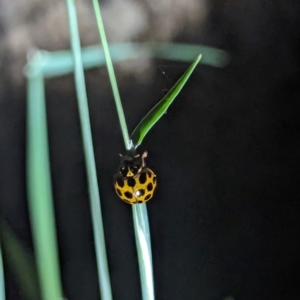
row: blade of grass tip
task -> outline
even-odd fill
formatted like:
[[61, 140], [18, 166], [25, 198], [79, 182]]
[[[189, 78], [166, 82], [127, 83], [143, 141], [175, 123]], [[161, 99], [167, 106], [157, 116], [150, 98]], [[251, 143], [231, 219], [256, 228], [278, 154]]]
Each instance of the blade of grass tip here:
[[99, 32], [103, 48], [107, 66], [109, 77], [111, 84], [115, 102], [119, 119], [120, 124], [126, 149], [128, 150], [132, 149], [132, 144], [129, 138], [128, 129], [121, 101], [116, 78], [108, 45], [107, 41], [103, 22], [101, 14], [100, 7], [98, 0], [92, 0], [94, 8], [96, 18]]
[[4, 273], [4, 269], [2, 255], [1, 246], [1, 242], [0, 245], [0, 300], [4, 300], [6, 299], [5, 292], [5, 286]]
[[3, 237], [2, 242], [3, 248], [8, 266], [14, 275], [14, 277], [19, 285], [21, 289], [28, 299], [33, 300], [37, 300], [41, 299], [39, 288], [37, 272], [34, 259], [32, 255], [30, 255], [18, 240], [14, 233], [4, 220], [0, 220], [1, 229], [2, 237]]
[[143, 300], [155, 300], [154, 293], [153, 271], [152, 264], [152, 258], [151, 245], [149, 224], [146, 204], [137, 204], [132, 206], [133, 214], [134, 228], [136, 239], [136, 243], [138, 258], [140, 272], [140, 276], [142, 295]]
[[175, 99], [189, 78], [199, 62], [202, 56], [200, 54], [192, 64], [175, 84], [162, 100], [159, 101], [148, 113], [141, 121], [134, 130], [131, 135], [131, 139], [136, 149], [141, 143], [146, 135], [155, 124], [165, 113], [169, 107]]
[[201, 45], [191, 44], [167, 43], [153, 43], [152, 46], [153, 56], [163, 59], [169, 59], [179, 61], [193, 61], [195, 56], [196, 56], [200, 53], [202, 54], [202, 58], [200, 63], [220, 68], [225, 67], [229, 62], [229, 57], [228, 53], [223, 50], [211, 47]]
[[60, 278], [59, 265], [56, 240], [56, 234], [52, 196], [48, 146], [48, 139], [46, 117], [44, 82], [40, 66], [42, 62], [42, 55], [38, 52], [33, 57], [29, 63], [27, 92], [28, 102], [28, 148], [27, 167], [28, 189], [29, 207], [32, 230], [37, 259], [37, 265], [41, 288], [42, 298], [46, 300], [62, 299], [62, 290]]
[[75, 70], [75, 79], [77, 96], [81, 126], [87, 175], [89, 191], [91, 213], [92, 217], [93, 229], [97, 264], [99, 285], [101, 297], [101, 299], [110, 300], [112, 299], [112, 295], [106, 251], [105, 240], [103, 225], [99, 191], [98, 183], [97, 179], [95, 159], [91, 129], [88, 104], [83, 67], [82, 62], [80, 41], [77, 22], [76, 10], [74, 0], [66, 0], [69, 19], [69, 26], [71, 38], [71, 44], [74, 58]]

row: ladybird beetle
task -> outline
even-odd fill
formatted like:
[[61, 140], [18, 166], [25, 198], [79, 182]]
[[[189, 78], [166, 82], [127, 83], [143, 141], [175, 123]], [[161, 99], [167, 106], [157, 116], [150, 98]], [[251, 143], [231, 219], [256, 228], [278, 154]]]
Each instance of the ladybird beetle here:
[[157, 185], [156, 176], [154, 172], [150, 169], [146, 167], [145, 162], [145, 158], [148, 156], [146, 151], [141, 155], [129, 152], [123, 156], [120, 153], [121, 159], [121, 163], [117, 173], [115, 174], [114, 179], [114, 187], [116, 192], [120, 199], [129, 204], [144, 203], [148, 201], [152, 198]]

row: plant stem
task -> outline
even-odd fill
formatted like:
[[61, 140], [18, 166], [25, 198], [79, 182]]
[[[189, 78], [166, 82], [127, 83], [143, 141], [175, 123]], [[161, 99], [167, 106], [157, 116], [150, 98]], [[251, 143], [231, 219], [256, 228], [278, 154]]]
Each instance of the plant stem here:
[[[66, 50], [63, 50], [54, 52], [42, 51], [45, 58], [43, 62], [42, 68], [44, 77], [54, 77], [72, 73], [74, 70], [74, 63], [72, 51]], [[149, 57], [151, 53], [148, 50], [147, 46], [140, 45], [136, 43], [127, 43], [123, 44], [118, 44], [110, 45], [110, 50], [111, 56], [113, 61], [122, 61], [139, 57]], [[106, 63], [103, 47], [100, 45], [87, 46], [89, 47], [82, 48], [82, 61], [84, 69], [90, 69], [107, 64]]]
[[76, 90], [80, 117], [86, 167], [88, 182], [89, 193], [95, 245], [98, 273], [98, 277], [100, 289], [101, 299], [110, 300], [112, 299], [112, 295], [107, 258], [103, 225], [100, 201], [99, 188], [97, 178], [95, 160], [92, 137], [87, 97], [84, 74], [81, 55], [81, 49], [77, 21], [76, 10], [74, 0], [66, 0], [67, 4], [69, 20], [69, 24], [71, 39], [71, 45], [74, 57]]
[[151, 243], [148, 217], [147, 208], [146, 204], [137, 204], [132, 206], [133, 218], [134, 224], [134, 228], [136, 240], [136, 245], [138, 257], [142, 295], [142, 300], [154, 300], [154, 290], [153, 273], [152, 260]]
[[[154, 57], [164, 59], [186, 62], [191, 62], [200, 53], [202, 53], [202, 58], [200, 63], [216, 67], [225, 67], [229, 60], [228, 54], [224, 51], [206, 46], [185, 44], [165, 43], [123, 43], [119, 44], [112, 44], [108, 47], [113, 61], [122, 61], [130, 59], [134, 59], [140, 57]], [[67, 50], [53, 52], [41, 51], [44, 58], [41, 66], [44, 77], [54, 77], [72, 73], [74, 70], [74, 65], [72, 52]], [[82, 60], [84, 69], [89, 69], [106, 64], [105, 63], [105, 57], [102, 45], [94, 45], [82, 48]]]
[[50, 169], [49, 163], [48, 142], [44, 86], [44, 82], [40, 66], [42, 61], [42, 55], [38, 52], [34, 56], [29, 63], [28, 82], [28, 145], [27, 170], [28, 186], [29, 206], [33, 236], [37, 260], [37, 266], [41, 287], [42, 299], [47, 300], [62, 299], [62, 291], [59, 268], [59, 262], [57, 250], [55, 221], [52, 197]]
[[[135, 232], [135, 238], [136, 242], [139, 266], [142, 294], [143, 300], [154, 300], [154, 288], [153, 281], [152, 260], [150, 236], [148, 216], [146, 204], [134, 204], [132, 208]], [[132, 141], [129, 138], [126, 121], [125, 118], [119, 93], [111, 59], [102, 19], [99, 4], [97, 0], [92, 0], [93, 2], [95, 12], [100, 35], [107, 65], [110, 80], [118, 113], [121, 128], [126, 149], [130, 151], [133, 147]]]
[[98, 0], [92, 0], [96, 17], [98, 27], [105, 57], [106, 62], [113, 93], [117, 110], [118, 115], [123, 136], [124, 141], [126, 149], [129, 150], [133, 147], [129, 137], [126, 121], [121, 101], [116, 78], [111, 58], [107, 41], [104, 27], [101, 14], [100, 7]]
[[1, 242], [0, 244], [0, 300], [4, 300], [6, 299], [5, 292], [5, 288], [4, 271], [3, 262], [1, 248]]

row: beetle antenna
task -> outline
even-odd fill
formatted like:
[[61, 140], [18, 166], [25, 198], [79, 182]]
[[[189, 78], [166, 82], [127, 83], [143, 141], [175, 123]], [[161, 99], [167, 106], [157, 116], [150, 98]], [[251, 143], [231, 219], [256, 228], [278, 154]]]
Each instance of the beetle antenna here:
[[145, 165], [145, 158], [147, 157], [148, 153], [147, 151], [143, 151], [145, 152], [143, 153], [141, 159], [142, 157], [142, 167], [145, 167], [146, 163]]

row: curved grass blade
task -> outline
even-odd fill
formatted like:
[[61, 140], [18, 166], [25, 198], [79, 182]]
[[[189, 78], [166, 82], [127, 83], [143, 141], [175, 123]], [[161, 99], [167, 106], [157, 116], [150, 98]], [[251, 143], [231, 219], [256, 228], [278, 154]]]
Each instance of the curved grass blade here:
[[[2, 245], [4, 250], [7, 263], [15, 277], [16, 281], [19, 285], [21, 289], [28, 299], [33, 300], [37, 300], [41, 299], [35, 262], [32, 255], [29, 254], [19, 241], [9, 226], [5, 222], [4, 220], [0, 220], [2, 239]], [[1, 300], [3, 299], [0, 297]]]
[[201, 59], [202, 55], [199, 55], [189, 68], [186, 71], [182, 76], [171, 89], [163, 99], [158, 102], [142, 120], [136, 127], [131, 135], [131, 139], [134, 146], [136, 148], [141, 144], [143, 140], [146, 135], [155, 124], [165, 113], [176, 97], [184, 86], [194, 70]]
[[71, 37], [71, 46], [73, 53], [75, 70], [74, 71], [78, 106], [83, 142], [85, 159], [89, 193], [91, 214], [92, 218], [93, 230], [94, 237], [98, 277], [101, 299], [109, 300], [113, 299], [112, 295], [107, 258], [104, 232], [100, 200], [99, 188], [98, 184], [92, 136], [88, 104], [82, 60], [81, 53], [81, 48], [77, 22], [77, 18], [75, 4], [75, 0], [66, 0], [68, 12], [70, 33]]
[[[202, 54], [201, 64], [205, 64], [214, 67], [225, 67], [229, 61], [229, 56], [225, 51], [218, 49], [201, 45], [197, 45], [173, 43], [118, 43], [109, 45], [109, 51], [113, 62], [118, 62], [126, 60], [133, 59], [140, 57], [149, 57], [186, 62], [192, 62], [199, 52]], [[41, 67], [44, 77], [53, 77], [60, 76], [72, 73], [74, 70], [74, 64], [72, 52], [67, 50], [63, 50], [54, 52], [44, 51], [43, 49], [42, 53], [44, 58]], [[101, 45], [95, 45], [82, 48], [82, 61], [84, 69], [89, 69], [104, 65], [106, 63], [103, 48]]]

